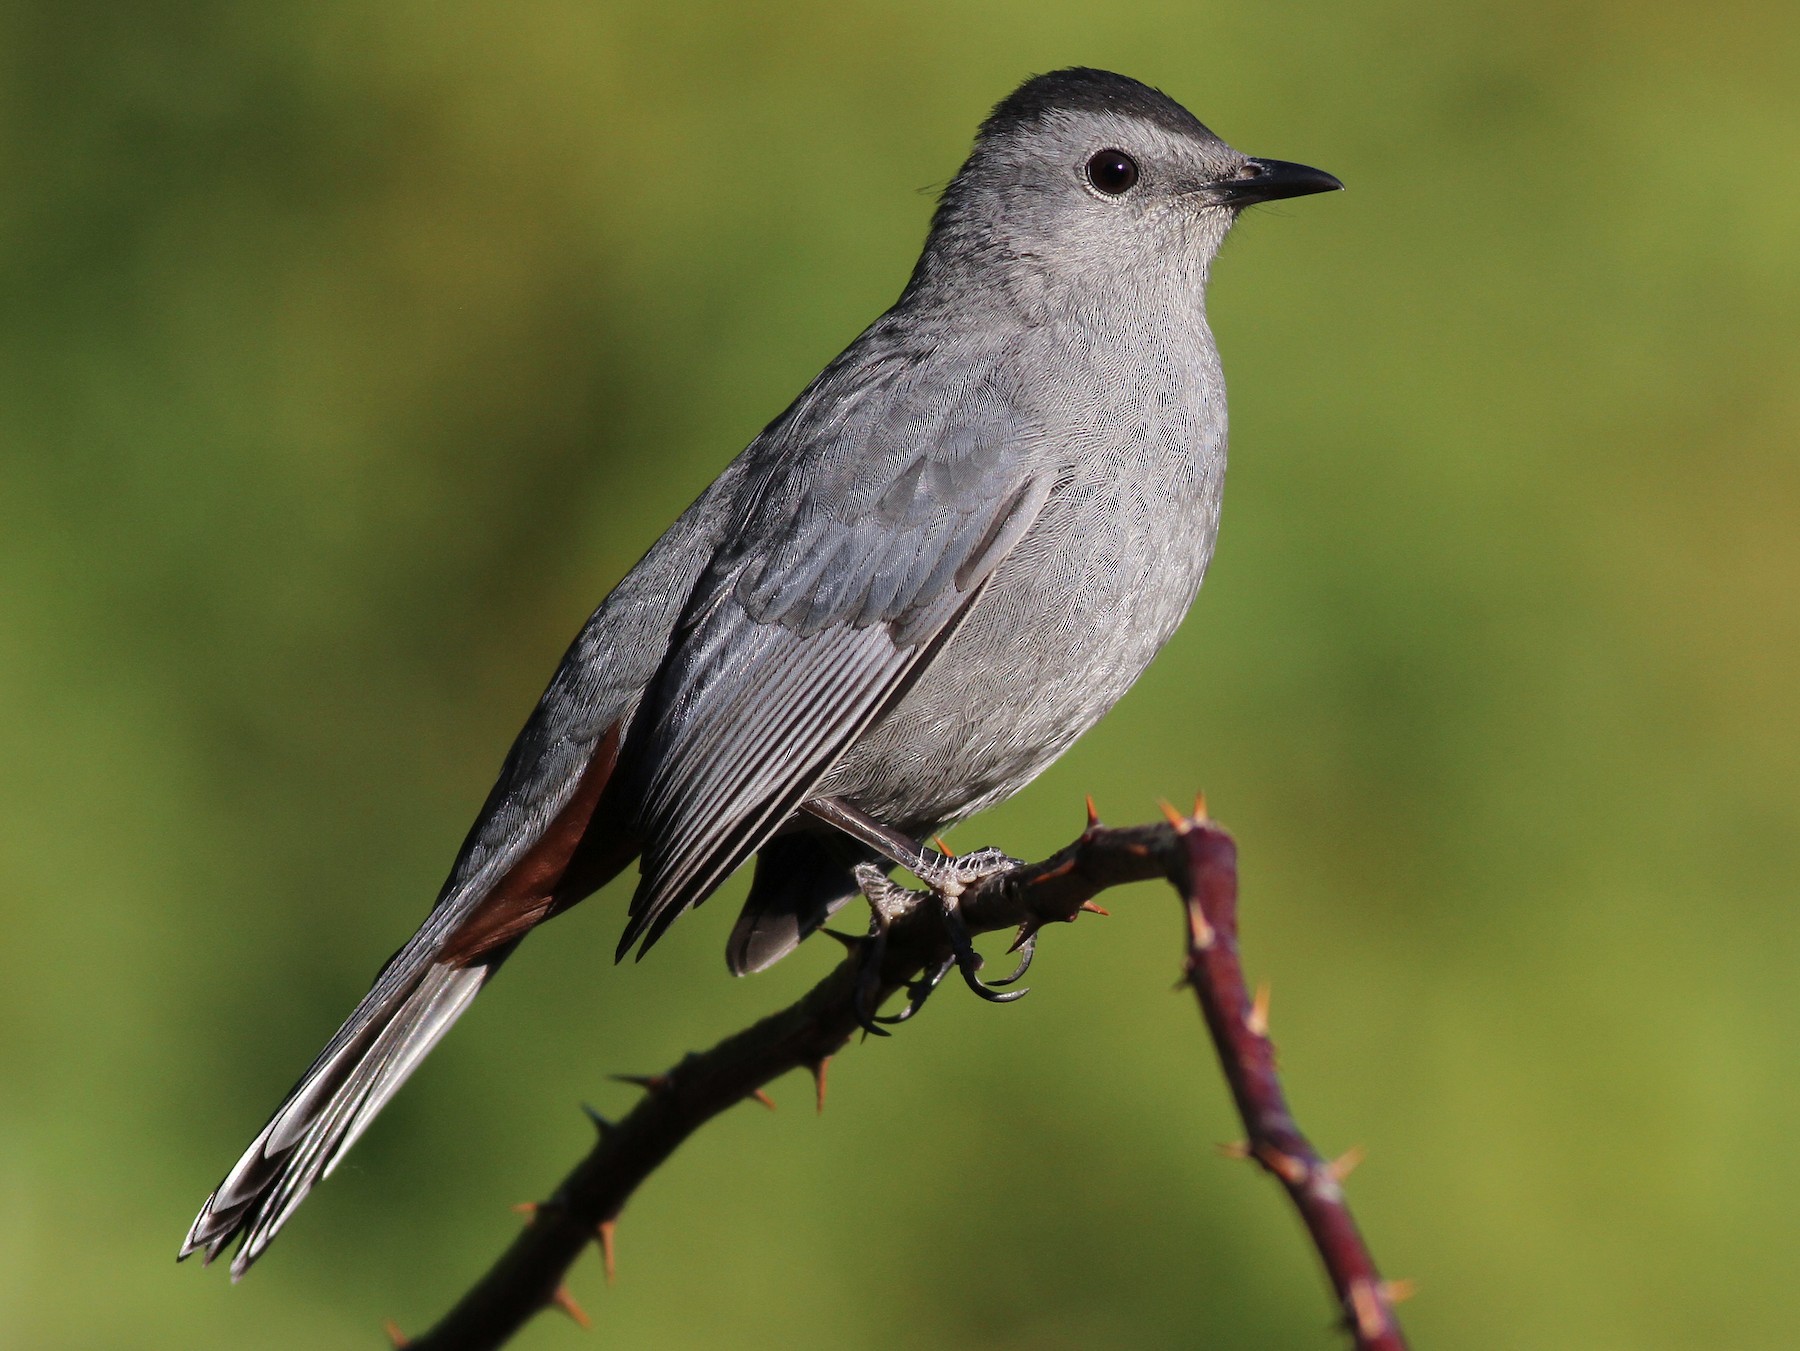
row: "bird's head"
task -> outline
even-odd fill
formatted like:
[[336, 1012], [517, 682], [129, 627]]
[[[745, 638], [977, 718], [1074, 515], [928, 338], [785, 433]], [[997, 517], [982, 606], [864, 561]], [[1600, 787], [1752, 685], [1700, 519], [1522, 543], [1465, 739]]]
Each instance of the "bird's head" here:
[[1076, 68], [1033, 77], [999, 104], [982, 125], [973, 152], [945, 192], [920, 272], [980, 272], [988, 281], [1009, 274], [1027, 289], [1107, 280], [1129, 288], [1135, 278], [1198, 287], [1238, 213], [1254, 203], [1339, 189], [1344, 185], [1328, 173], [1299, 164], [1247, 156], [1228, 145], [1173, 99], [1137, 81], [1104, 71]]

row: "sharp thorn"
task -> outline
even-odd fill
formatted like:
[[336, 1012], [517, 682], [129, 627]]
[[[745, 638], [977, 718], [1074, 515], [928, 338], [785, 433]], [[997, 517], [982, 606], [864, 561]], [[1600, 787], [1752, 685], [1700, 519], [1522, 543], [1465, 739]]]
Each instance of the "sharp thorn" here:
[[1008, 954], [1016, 952], [1036, 935], [1039, 926], [1031, 922], [1021, 924], [1013, 941], [1006, 950]]
[[1288, 1185], [1298, 1186], [1306, 1180], [1309, 1168], [1304, 1160], [1291, 1155], [1272, 1145], [1264, 1145], [1253, 1150], [1254, 1156]]
[[1380, 1290], [1390, 1305], [1403, 1303], [1414, 1297], [1417, 1292], [1416, 1282], [1408, 1278], [1400, 1278], [1382, 1282]]
[[1088, 829], [1100, 827], [1100, 818], [1093, 797], [1090, 793], [1085, 798]]
[[1178, 834], [1187, 832], [1191, 827], [1193, 823], [1183, 816], [1169, 803], [1165, 800], [1159, 800], [1159, 807], [1162, 813]]
[[933, 842], [942, 855], [948, 859], [953, 859], [957, 856], [944, 840], [941, 835], [933, 835]]
[[1357, 1334], [1362, 1340], [1373, 1341], [1386, 1330], [1386, 1320], [1379, 1292], [1367, 1279], [1359, 1279], [1351, 1284], [1350, 1299]]
[[753, 1099], [769, 1110], [776, 1111], [776, 1103], [761, 1089], [752, 1089], [750, 1095]]
[[409, 1344], [409, 1340], [393, 1320], [389, 1319], [383, 1322], [383, 1330], [393, 1348], [406, 1348]]
[[1366, 1152], [1362, 1146], [1354, 1146], [1325, 1166], [1326, 1170], [1335, 1182], [1341, 1183], [1353, 1173], [1366, 1157]]
[[616, 1272], [615, 1261], [615, 1238], [616, 1220], [605, 1220], [597, 1227], [597, 1235], [601, 1250], [605, 1277], [609, 1286], [613, 1284]]
[[1195, 798], [1192, 821], [1196, 824], [1207, 822], [1209, 818], [1206, 800], [1204, 792], [1197, 792]]
[[1110, 911], [1091, 901], [1083, 901], [1078, 909], [1104, 917], [1110, 917]]
[[566, 1285], [559, 1285], [552, 1299], [553, 1304], [570, 1317], [577, 1325], [585, 1330], [591, 1328], [591, 1320], [574, 1298]]
[[827, 1089], [827, 1072], [831, 1057], [823, 1057], [810, 1066], [816, 1084], [816, 1113], [822, 1115], [826, 1101]]
[[649, 1093], [655, 1094], [665, 1090], [671, 1085], [668, 1076], [662, 1074], [646, 1075], [648, 1076], [616, 1074], [611, 1076], [614, 1081], [638, 1087]]
[[1248, 1160], [1251, 1156], [1251, 1146], [1248, 1140], [1239, 1140], [1228, 1142], [1223, 1142], [1215, 1145], [1216, 1151], [1224, 1158], [1236, 1160]]
[[1245, 1026], [1255, 1037], [1267, 1039], [1269, 1028], [1270, 987], [1266, 982], [1258, 986], [1251, 1008], [1245, 1018]]
[[616, 1129], [616, 1124], [602, 1115], [590, 1104], [582, 1103], [582, 1110], [601, 1136], [608, 1135]]
[[857, 953], [865, 941], [864, 936], [847, 934], [827, 928], [820, 931], [838, 942], [850, 953]]

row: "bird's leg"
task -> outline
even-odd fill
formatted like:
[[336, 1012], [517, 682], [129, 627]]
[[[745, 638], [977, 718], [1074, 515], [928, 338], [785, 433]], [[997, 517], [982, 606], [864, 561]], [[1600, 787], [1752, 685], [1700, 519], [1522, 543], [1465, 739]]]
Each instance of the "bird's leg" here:
[[944, 857], [901, 832], [881, 824], [836, 797], [824, 797], [810, 800], [803, 804], [803, 810], [871, 848], [883, 857], [923, 878], [935, 861]]
[[801, 809], [844, 832], [892, 862], [916, 874], [936, 895], [957, 898], [971, 885], [988, 876], [1019, 866], [1021, 862], [990, 846], [955, 857], [928, 847], [902, 832], [881, 824], [838, 798], [827, 797], [808, 800]]
[[[1013, 974], [991, 985], [978, 977], [982, 959], [975, 951], [960, 909], [960, 896], [974, 883], [1020, 864], [997, 848], [984, 848], [956, 857], [926, 847], [901, 832], [877, 822], [839, 799], [829, 797], [809, 800], [803, 808], [921, 878], [935, 895], [955, 964], [974, 993], [994, 1002], [1011, 1002], [1028, 992], [1025, 988], [999, 993], [998, 988], [1016, 982], [1029, 967], [1035, 948], [1035, 934], [1022, 945], [1023, 956]], [[875, 914], [858, 984], [858, 1015], [861, 1022], [867, 992], [876, 981], [888, 923], [899, 913], [888, 888], [904, 892], [872, 865], [860, 865], [854, 873]], [[922, 988], [908, 987], [914, 1001], [893, 1021], [902, 1021], [914, 1013], [947, 970], [947, 965], [929, 972]]]

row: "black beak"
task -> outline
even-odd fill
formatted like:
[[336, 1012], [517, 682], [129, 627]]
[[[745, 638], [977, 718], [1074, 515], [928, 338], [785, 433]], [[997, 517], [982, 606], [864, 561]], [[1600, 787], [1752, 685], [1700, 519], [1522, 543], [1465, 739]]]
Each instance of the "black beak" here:
[[1241, 207], [1257, 203], [1344, 189], [1342, 182], [1327, 172], [1301, 164], [1269, 159], [1250, 158], [1236, 177], [1212, 184], [1214, 194], [1226, 205]]

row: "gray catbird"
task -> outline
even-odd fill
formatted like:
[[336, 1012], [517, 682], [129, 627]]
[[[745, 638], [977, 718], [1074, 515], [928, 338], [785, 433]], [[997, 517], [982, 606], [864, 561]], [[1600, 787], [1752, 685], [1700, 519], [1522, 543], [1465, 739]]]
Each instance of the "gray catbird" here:
[[639, 859], [641, 874], [620, 948], [644, 948], [755, 853], [754, 884], [727, 946], [733, 972], [758, 971], [786, 953], [859, 890], [855, 872], [878, 860], [902, 862], [929, 882], [941, 858], [910, 843], [1018, 792], [1095, 723], [1139, 676], [1193, 602], [1214, 546], [1226, 461], [1226, 391], [1202, 304], [1210, 265], [1241, 207], [1342, 187], [1314, 168], [1239, 154], [1161, 92], [1116, 74], [1073, 68], [1031, 79], [996, 107], [938, 206], [920, 259], [901, 296], [738, 456], [621, 581], [580, 632], [510, 752], [432, 910], [200, 1211], [181, 1251], [215, 1257], [241, 1235], [231, 1272], [241, 1276], [525, 935]]

